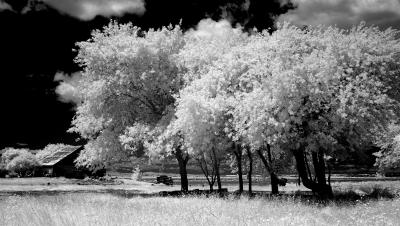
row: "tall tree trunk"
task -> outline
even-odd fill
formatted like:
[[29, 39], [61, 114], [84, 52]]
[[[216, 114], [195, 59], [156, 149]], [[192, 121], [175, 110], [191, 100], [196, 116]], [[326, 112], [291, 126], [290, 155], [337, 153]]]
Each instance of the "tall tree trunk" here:
[[[257, 152], [264, 165], [268, 171], [270, 175], [271, 185], [271, 193], [273, 194], [277, 194], [279, 193], [279, 189], [278, 185], [279, 179], [275, 173], [272, 167], [265, 157], [264, 156], [260, 148]], [[269, 152], [268, 155], [270, 155], [270, 147], [271, 146], [267, 145], [267, 151]]]
[[272, 157], [270, 145], [268, 143], [267, 145], [267, 154], [269, 163], [272, 170], [271, 178], [271, 182], [272, 194], [278, 194], [279, 192], [278, 187], [279, 183], [279, 179], [275, 173], [273, 169], [272, 161]]
[[313, 163], [316, 175], [316, 181], [309, 177], [306, 167], [306, 164], [304, 156], [304, 148], [299, 149], [293, 152], [296, 160], [296, 167], [302, 182], [305, 187], [310, 189], [322, 197], [332, 197], [333, 195], [332, 189], [330, 185], [326, 184], [325, 173], [325, 163], [323, 157], [323, 151], [319, 149], [319, 153], [313, 153], [312, 156]]
[[[332, 189], [330, 185], [326, 184], [325, 171], [324, 151], [320, 148], [317, 152], [312, 152], [312, 160], [314, 168], [315, 174], [315, 178], [314, 180], [310, 177], [307, 176], [306, 162], [305, 161], [305, 148], [304, 144], [300, 146], [300, 150], [294, 150], [293, 154], [294, 154], [296, 161], [297, 169], [302, 181], [304, 186], [310, 189], [315, 193], [317, 193], [320, 197], [325, 198], [329, 198], [333, 196]], [[302, 127], [304, 131], [303, 137], [305, 138], [309, 136], [310, 134], [309, 121], [305, 119], [302, 123]], [[314, 119], [319, 115], [309, 115], [310, 119]], [[308, 100], [308, 96], [303, 99], [304, 105]]]
[[221, 190], [222, 189], [221, 178], [220, 177], [219, 166], [216, 166], [216, 170], [217, 184], [218, 190]]
[[247, 155], [249, 160], [249, 164], [248, 179], [248, 187], [249, 193], [251, 196], [252, 192], [252, 176], [253, 164], [253, 160], [251, 151], [248, 147], [247, 149]]
[[239, 182], [239, 193], [242, 193], [243, 191], [243, 180], [242, 173], [243, 175], [242, 166], [242, 150], [240, 145], [235, 144], [235, 148], [234, 153], [236, 157], [238, 169], [238, 173], [237, 171]]
[[312, 179], [312, 175], [309, 165], [307, 155], [308, 154], [304, 153], [304, 159], [307, 171], [310, 179]]
[[186, 192], [188, 191], [188, 184], [187, 171], [186, 166], [189, 159], [188, 155], [184, 156], [181, 149], [179, 148], [177, 148], [175, 154], [176, 158], [178, 162], [179, 167], [179, 171], [181, 179], [181, 191]]
[[271, 193], [274, 194], [279, 194], [279, 186], [278, 188], [279, 183], [279, 179], [275, 173], [271, 173]]
[[312, 155], [313, 163], [316, 177], [319, 184], [326, 184], [325, 169], [325, 162], [323, 156], [323, 152], [324, 151], [320, 150], [317, 152], [313, 152]]
[[328, 163], [328, 185], [331, 186], [331, 167]]
[[216, 175], [217, 181], [218, 190], [221, 190], [222, 188], [221, 180], [220, 176], [219, 165], [219, 160], [215, 152], [215, 150], [213, 147], [212, 149], [214, 160], [214, 167]]
[[313, 184], [312, 178], [310, 178], [308, 172], [306, 168], [307, 164], [306, 166], [305, 158], [303, 150], [297, 150], [292, 154], [294, 154], [296, 161], [296, 166], [299, 176], [300, 177], [302, 182], [305, 187], [313, 190], [314, 185]]

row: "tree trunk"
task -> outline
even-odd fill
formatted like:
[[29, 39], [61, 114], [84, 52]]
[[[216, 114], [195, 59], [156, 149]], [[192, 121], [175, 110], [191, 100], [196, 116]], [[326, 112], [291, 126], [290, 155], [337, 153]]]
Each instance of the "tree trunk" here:
[[239, 180], [239, 193], [242, 193], [243, 191], [243, 181], [242, 172], [243, 174], [242, 167], [242, 150], [240, 146], [240, 145], [235, 144], [235, 149], [234, 153], [236, 157], [238, 169], [238, 172], [237, 172]]
[[251, 152], [249, 148], [247, 150], [247, 155], [249, 160], [249, 164], [248, 179], [248, 187], [249, 185], [248, 189], [250, 196], [252, 193], [252, 174], [253, 164], [253, 160]]
[[215, 170], [216, 170], [217, 184], [218, 190], [221, 190], [222, 189], [221, 178], [220, 177], [219, 166], [218, 167], [217, 165]]
[[267, 144], [267, 154], [269, 163], [272, 170], [271, 177], [271, 184], [272, 194], [277, 194], [279, 193], [278, 186], [279, 182], [279, 178], [277, 176], [274, 172], [272, 165], [272, 156], [270, 146], [271, 145]]
[[[209, 173], [206, 160], [204, 158], [200, 158], [199, 160], [198, 158], [198, 162], [201, 169], [206, 178], [208, 183], [209, 183], [210, 191], [213, 191], [213, 188], [215, 180], [214, 173], [214, 169], [211, 173], [211, 176]], [[204, 163], [204, 167], [203, 165]]]
[[184, 157], [181, 149], [179, 148], [177, 148], [175, 155], [179, 165], [179, 169], [181, 180], [181, 191], [186, 192], [188, 191], [188, 184], [187, 171], [186, 166], [189, 159], [188, 155]]
[[307, 171], [310, 179], [312, 179], [312, 175], [309, 165], [307, 157], [307, 155], [308, 154], [304, 153], [304, 159]]
[[[323, 153], [320, 149], [318, 152], [314, 152], [312, 153], [312, 157], [314, 168], [315, 173], [317, 181], [320, 184], [326, 184], [325, 171], [325, 163], [323, 157]], [[322, 158], [321, 156], [322, 154]]]
[[328, 185], [331, 186], [331, 167], [328, 162], [327, 166], [328, 164]]
[[[273, 194], [277, 194], [279, 193], [279, 189], [278, 184], [279, 179], [275, 173], [271, 165], [270, 164], [264, 156], [260, 148], [257, 152], [262, 161], [264, 165], [268, 171], [270, 175], [271, 185], [271, 193]], [[267, 147], [267, 151], [269, 152], [268, 155], [270, 155], [270, 148], [268, 144]]]
[[214, 147], [212, 150], [214, 158], [214, 167], [216, 175], [217, 181], [218, 190], [221, 190], [222, 188], [222, 186], [220, 176], [219, 165], [219, 161], [215, 152]]
[[271, 193], [274, 194], [279, 194], [279, 189], [278, 185], [279, 179], [275, 173], [272, 173], [271, 176]]
[[308, 172], [306, 168], [306, 164], [305, 160], [304, 153], [302, 150], [298, 150], [294, 152], [294, 154], [296, 161], [296, 166], [299, 176], [300, 177], [303, 184], [306, 188], [313, 189], [313, 183], [312, 178], [309, 178]]
[[323, 153], [320, 149], [319, 153], [312, 153], [313, 163], [317, 180], [313, 181], [309, 176], [306, 168], [306, 164], [304, 156], [304, 149], [300, 149], [293, 152], [296, 160], [296, 167], [302, 182], [305, 187], [310, 189], [317, 194], [323, 198], [332, 197], [333, 195], [332, 189], [330, 185], [326, 184], [325, 173], [325, 164], [323, 160]]

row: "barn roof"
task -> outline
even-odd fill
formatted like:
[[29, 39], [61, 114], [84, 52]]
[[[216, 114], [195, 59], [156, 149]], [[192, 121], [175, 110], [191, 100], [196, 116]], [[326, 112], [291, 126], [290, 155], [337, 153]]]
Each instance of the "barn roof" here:
[[63, 146], [65, 147], [60, 147], [59, 149], [49, 155], [48, 155], [43, 158], [38, 160], [43, 164], [40, 165], [45, 166], [52, 166], [56, 164], [60, 161], [76, 151], [79, 151], [82, 146]]

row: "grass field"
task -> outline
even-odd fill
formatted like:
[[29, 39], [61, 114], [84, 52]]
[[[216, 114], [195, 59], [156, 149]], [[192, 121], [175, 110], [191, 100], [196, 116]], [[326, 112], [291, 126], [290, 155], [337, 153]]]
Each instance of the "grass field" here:
[[70, 194], [68, 195], [44, 196], [9, 196], [0, 198], [0, 222], [4, 225], [53, 225], [194, 225], [398, 225], [400, 221], [400, 199], [363, 202], [355, 205], [342, 205], [337, 202], [322, 206], [314, 205], [288, 199], [265, 200], [260, 198], [252, 199], [243, 198], [239, 199], [231, 198], [222, 199], [218, 198], [191, 197], [177, 198], [164, 198], [158, 197], [146, 198], [138, 197], [129, 199], [108, 194]]
[[[16, 178], [0, 179], [0, 225], [140, 225], [399, 225], [400, 219], [400, 181], [382, 178], [347, 178], [336, 177], [332, 185], [336, 195], [340, 197], [323, 204], [312, 199], [291, 195], [279, 197], [234, 198], [233, 195], [223, 198], [213, 197], [209, 198], [188, 196], [184, 197], [158, 197], [148, 194], [157, 194], [161, 191], [179, 190], [179, 185], [169, 186], [134, 181], [126, 177], [121, 177], [116, 184], [88, 184], [83, 180], [60, 178]], [[279, 189], [284, 192], [291, 192], [300, 191], [302, 195], [307, 189], [292, 182], [285, 187]], [[237, 185], [233, 176], [224, 178], [224, 187], [231, 191], [237, 190]], [[209, 189], [202, 186], [200, 177], [191, 175], [190, 181], [194, 182], [190, 189]], [[260, 181], [253, 186], [254, 191], [267, 192], [271, 187]], [[391, 199], [379, 197], [396, 197]]]

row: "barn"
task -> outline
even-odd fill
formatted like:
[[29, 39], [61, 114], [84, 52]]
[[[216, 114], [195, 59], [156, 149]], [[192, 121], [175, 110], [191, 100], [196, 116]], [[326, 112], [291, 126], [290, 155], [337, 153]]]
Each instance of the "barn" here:
[[[45, 156], [41, 159], [38, 159], [41, 164], [41, 171], [44, 176], [48, 176], [59, 177], [61, 176], [71, 178], [82, 178], [86, 176], [93, 176], [90, 170], [82, 168], [77, 168], [74, 162], [79, 155], [80, 152], [83, 148], [83, 146], [72, 146], [68, 145], [68, 146], [61, 147], [49, 155]], [[98, 172], [96, 176], [103, 176], [99, 174], [105, 174], [105, 170], [101, 172]]]

